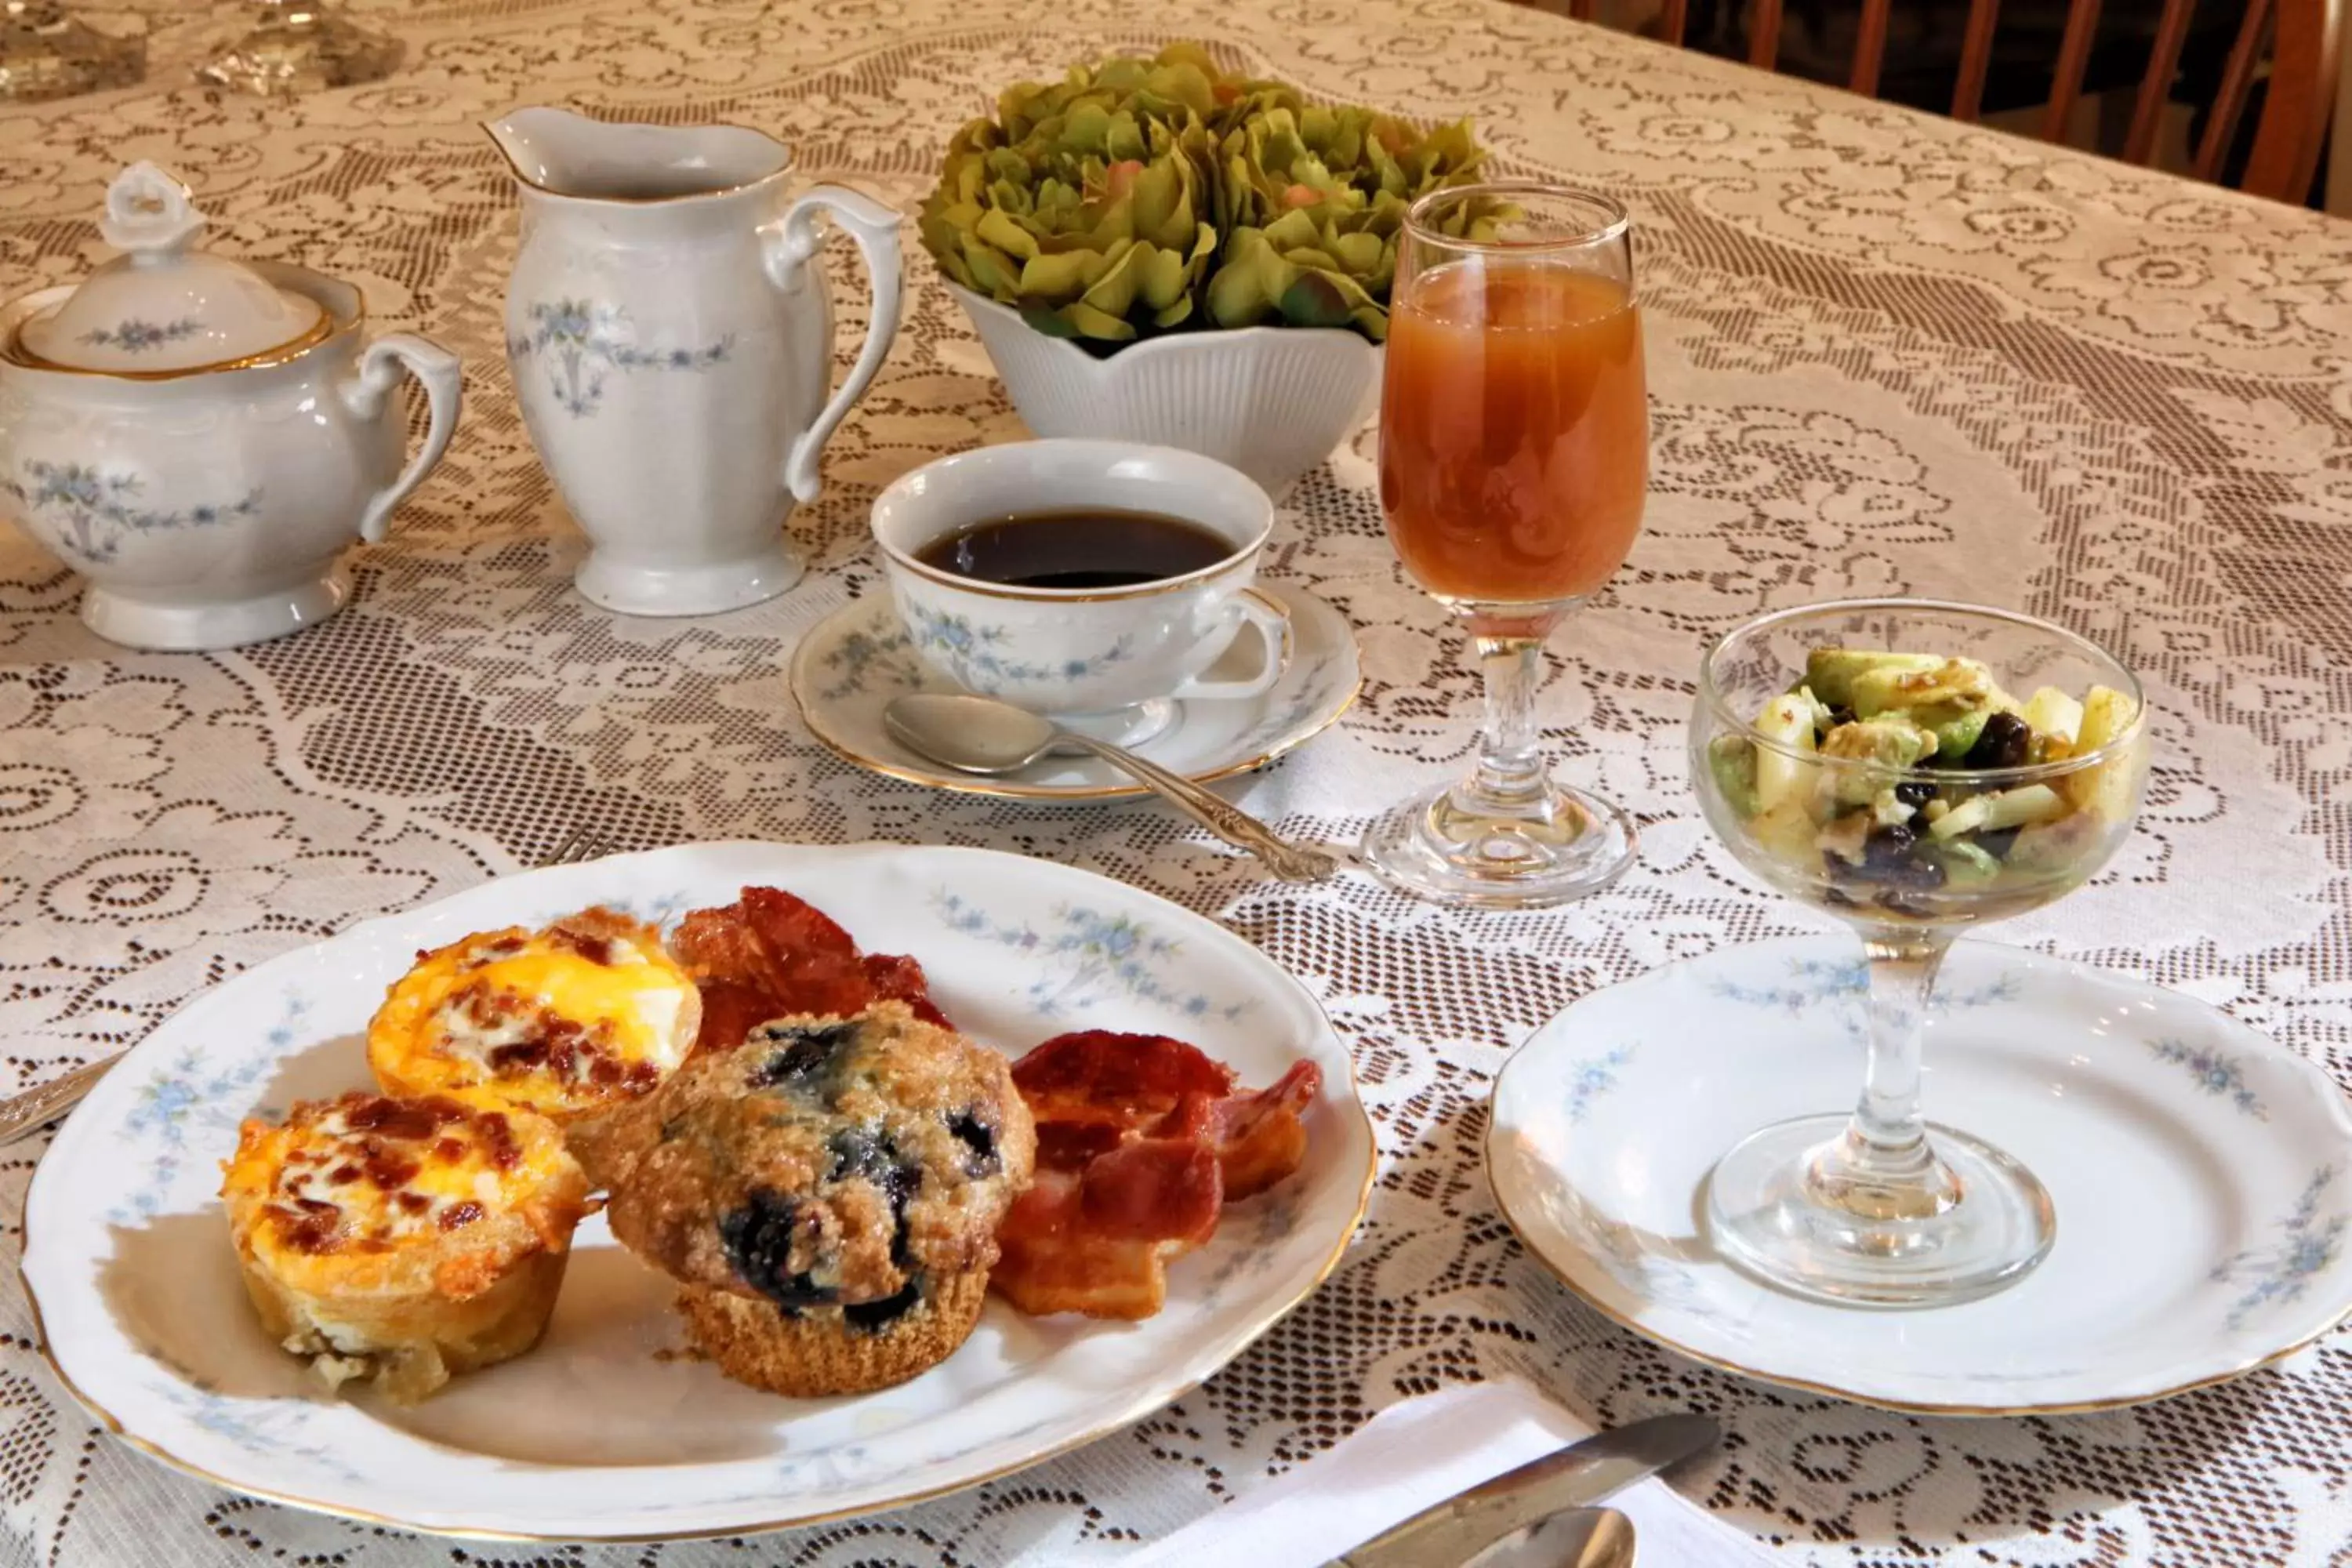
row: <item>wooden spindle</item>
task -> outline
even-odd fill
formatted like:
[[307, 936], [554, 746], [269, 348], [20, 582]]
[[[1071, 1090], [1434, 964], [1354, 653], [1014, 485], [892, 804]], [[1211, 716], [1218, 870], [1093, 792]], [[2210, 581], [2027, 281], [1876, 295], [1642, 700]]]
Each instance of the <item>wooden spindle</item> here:
[[1675, 47], [1682, 47], [1685, 40], [1687, 19], [1687, 0], [1664, 0], [1661, 16], [1662, 28], [1665, 41]]
[[2227, 62], [2193, 165], [2196, 177], [2209, 182], [2219, 178], [2249, 95], [2261, 38], [2271, 7], [2271, 0], [2248, 0], [2247, 9]]
[[1877, 93], [1886, 44], [1891, 0], [1864, 0], [1848, 86], [1853, 92], [1874, 98]]
[[2051, 96], [2042, 135], [2047, 141], [2063, 142], [2079, 97], [2100, 15], [2100, 0], [2074, 0], [2053, 75]]
[[2145, 165], [2153, 162], [2158, 138], [2193, 9], [2193, 0], [2167, 0], [2156, 33], [2148, 66], [2138, 91], [2124, 152], [2126, 161]]
[[2000, 0], [1971, 0], [1951, 112], [1954, 119], [1966, 122], [1974, 122], [1979, 115], [2000, 11]]
[[1748, 59], [1750, 65], [1768, 71], [1775, 68], [1782, 16], [1782, 0], [1755, 0]]

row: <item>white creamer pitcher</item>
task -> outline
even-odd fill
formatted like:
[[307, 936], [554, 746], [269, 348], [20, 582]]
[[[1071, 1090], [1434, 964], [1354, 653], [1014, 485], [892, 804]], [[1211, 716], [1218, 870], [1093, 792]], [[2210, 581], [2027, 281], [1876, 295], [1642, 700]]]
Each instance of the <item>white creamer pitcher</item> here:
[[[850, 189], [821, 185], [788, 202], [789, 149], [758, 131], [727, 126], [680, 128], [602, 122], [560, 110], [526, 107], [486, 127], [512, 164], [523, 195], [522, 239], [506, 295], [509, 361], [525, 424], [537, 451], [593, 548], [574, 581], [586, 598], [618, 612], [653, 616], [709, 615], [760, 602], [791, 587], [803, 570], [782, 531], [793, 504], [817, 497], [822, 447], [878, 370], [901, 319], [901, 267], [898, 213]], [[828, 397], [833, 335], [817, 222], [829, 213], [856, 241], [870, 275], [874, 302], [864, 344], [844, 384]]]

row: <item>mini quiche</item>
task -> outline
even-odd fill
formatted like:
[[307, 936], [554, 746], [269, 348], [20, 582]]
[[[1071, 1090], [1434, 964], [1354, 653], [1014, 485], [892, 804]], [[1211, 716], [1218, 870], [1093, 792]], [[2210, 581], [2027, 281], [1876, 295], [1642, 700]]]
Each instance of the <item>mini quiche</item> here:
[[331, 1386], [365, 1376], [403, 1404], [424, 1397], [458, 1373], [491, 1364], [527, 1351], [544, 1332], [563, 1273], [572, 1232], [587, 1208], [588, 1183], [548, 1118], [474, 1094], [396, 1099], [353, 1091], [333, 1100], [297, 1102], [282, 1125], [246, 1120], [221, 1189], [247, 1289], [266, 1329], [291, 1352], [309, 1358]]
[[520, 927], [474, 935], [420, 955], [415, 966], [391, 988], [368, 1029], [368, 1052], [373, 1071], [386, 1093], [413, 1095], [474, 1088], [562, 1121], [647, 1093], [677, 1068], [693, 1048], [700, 1024], [701, 1000], [696, 983], [666, 952], [656, 929], [601, 907], [566, 917], [536, 932]]

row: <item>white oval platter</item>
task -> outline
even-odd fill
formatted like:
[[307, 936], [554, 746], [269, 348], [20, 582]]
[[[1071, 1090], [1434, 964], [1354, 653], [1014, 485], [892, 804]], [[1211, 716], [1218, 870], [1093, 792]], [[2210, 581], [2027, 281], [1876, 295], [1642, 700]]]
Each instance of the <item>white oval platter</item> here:
[[[103, 1080], [55, 1139], [29, 1189], [24, 1273], [56, 1368], [86, 1405], [131, 1444], [210, 1480], [285, 1503], [432, 1531], [527, 1538], [639, 1539], [740, 1532], [878, 1510], [975, 1484], [1108, 1434], [1161, 1407], [1217, 1371], [1316, 1288], [1340, 1258], [1361, 1215], [1373, 1173], [1373, 1141], [1345, 1047], [1306, 988], [1237, 935], [1155, 896], [1072, 868], [986, 850], [876, 845], [830, 848], [738, 841], [687, 846], [514, 875], [277, 958], [214, 987], [162, 1025]], [[1200, 1046], [1261, 1087], [1302, 1057], [1322, 1068], [1305, 1167], [1282, 1186], [1230, 1208], [1213, 1243], [1172, 1264], [1167, 1308], [1138, 1325], [1026, 1317], [992, 1300], [974, 1337], [940, 1366], [900, 1387], [858, 1397], [792, 1402], [730, 1384], [708, 1365], [662, 1354], [678, 1346], [666, 1279], [614, 1244], [599, 1217], [583, 1225], [547, 1340], [404, 1411], [370, 1393], [329, 1398], [261, 1331], [246, 1302], [215, 1190], [241, 1117], [369, 1083], [361, 1036], [384, 989], [425, 947], [605, 902], [657, 921], [733, 899], [746, 884], [776, 885], [808, 899], [870, 951], [916, 955], [943, 1008], [971, 1036], [1013, 1055], [1066, 1029], [1096, 1027], [1175, 1035]]]

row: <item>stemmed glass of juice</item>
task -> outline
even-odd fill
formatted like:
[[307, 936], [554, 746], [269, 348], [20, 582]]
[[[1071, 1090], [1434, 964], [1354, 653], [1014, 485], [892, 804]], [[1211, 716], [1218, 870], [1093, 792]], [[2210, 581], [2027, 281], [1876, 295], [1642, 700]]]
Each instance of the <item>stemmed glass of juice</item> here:
[[1484, 672], [1486, 713], [1471, 775], [1376, 819], [1363, 840], [1364, 859], [1393, 887], [1439, 902], [1528, 909], [1562, 902], [1608, 886], [1633, 859], [1635, 826], [1619, 807], [1550, 777], [1534, 713], [1543, 641], [1574, 606], [1598, 591], [1624, 560], [1640, 529], [1647, 477], [1648, 433], [1644, 369], [1627, 215], [1613, 200], [1591, 193], [1528, 182], [1442, 189], [1416, 202], [1406, 218], [1392, 289], [1381, 428], [1381, 495], [1390, 537], [1408, 574], [1465, 625]]

